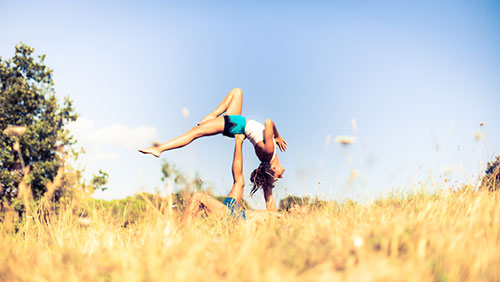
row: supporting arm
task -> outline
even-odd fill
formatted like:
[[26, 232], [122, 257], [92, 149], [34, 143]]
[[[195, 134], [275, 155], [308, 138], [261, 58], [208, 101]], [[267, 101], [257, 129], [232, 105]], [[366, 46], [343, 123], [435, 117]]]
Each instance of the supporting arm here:
[[245, 136], [246, 135], [241, 134], [237, 134], [235, 137], [235, 148], [234, 152], [232, 168], [233, 180], [233, 187], [227, 197], [233, 197], [239, 203], [243, 195], [244, 186], [245, 184], [242, 170], [243, 170], [242, 146]]
[[277, 211], [276, 203], [275, 203], [272, 192], [272, 188], [264, 188], [264, 197], [266, 204], [266, 209], [269, 211]]

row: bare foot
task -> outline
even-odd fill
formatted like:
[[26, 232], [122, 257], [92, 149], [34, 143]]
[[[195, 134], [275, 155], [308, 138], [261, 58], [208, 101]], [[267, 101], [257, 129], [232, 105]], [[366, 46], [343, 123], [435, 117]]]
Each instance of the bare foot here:
[[159, 149], [157, 148], [160, 146], [156, 145], [154, 145], [150, 147], [145, 149], [139, 149], [138, 151], [144, 154], [151, 154], [156, 157], [160, 157], [161, 153]]
[[218, 116], [212, 115], [214, 114], [210, 114], [205, 117], [197, 124], [198, 126], [208, 121], [216, 118]]

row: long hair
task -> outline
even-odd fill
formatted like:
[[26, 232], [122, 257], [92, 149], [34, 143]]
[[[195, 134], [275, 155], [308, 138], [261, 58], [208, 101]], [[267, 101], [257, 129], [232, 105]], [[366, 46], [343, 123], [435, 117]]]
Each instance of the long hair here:
[[277, 179], [274, 177], [273, 172], [271, 169], [271, 166], [269, 162], [261, 162], [261, 163], [258, 168], [254, 170], [251, 174], [250, 179], [253, 185], [252, 189], [250, 194], [252, 195], [260, 189], [268, 188], [272, 189], [274, 187], [274, 183]]

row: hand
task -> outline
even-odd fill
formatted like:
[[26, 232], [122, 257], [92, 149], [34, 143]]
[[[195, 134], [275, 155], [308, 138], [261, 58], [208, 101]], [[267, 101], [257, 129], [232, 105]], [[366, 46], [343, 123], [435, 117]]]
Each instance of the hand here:
[[246, 137], [244, 134], [235, 134], [234, 138], [235, 138], [237, 142], [241, 142], [240, 143], [244, 141]]
[[281, 152], [285, 152], [287, 147], [287, 142], [280, 136], [279, 136], [275, 138], [275, 141], [279, 148]]

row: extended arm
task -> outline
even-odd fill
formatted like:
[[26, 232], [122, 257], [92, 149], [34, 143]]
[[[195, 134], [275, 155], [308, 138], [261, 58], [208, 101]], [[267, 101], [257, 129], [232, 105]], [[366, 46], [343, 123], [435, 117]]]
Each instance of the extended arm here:
[[249, 219], [257, 220], [258, 221], [265, 220], [271, 217], [276, 217], [278, 218], [283, 217], [283, 214], [277, 210], [276, 205], [273, 198], [272, 191], [271, 189], [264, 189], [264, 196], [266, 203], [266, 210], [253, 210], [251, 211], [247, 210], [246, 213]]
[[246, 136], [242, 134], [236, 134], [235, 137], [235, 148], [234, 152], [232, 168], [233, 180], [233, 186], [228, 196], [235, 198], [237, 202], [241, 202], [240, 201], [243, 195], [244, 186], [245, 184], [242, 169], [243, 171], [242, 148], [242, 144]]

